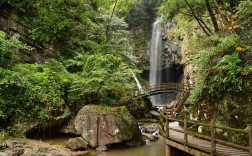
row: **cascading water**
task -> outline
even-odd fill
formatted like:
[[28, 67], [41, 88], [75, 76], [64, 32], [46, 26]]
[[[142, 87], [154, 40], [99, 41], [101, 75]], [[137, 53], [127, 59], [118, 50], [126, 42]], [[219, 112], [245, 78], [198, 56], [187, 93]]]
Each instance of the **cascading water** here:
[[[161, 83], [162, 71], [162, 62], [161, 58], [162, 52], [162, 33], [161, 18], [158, 18], [154, 24], [153, 25], [152, 35], [150, 49], [150, 74], [149, 76], [150, 86], [154, 85], [159, 84]], [[151, 97], [152, 104], [156, 106], [163, 105], [164, 105], [162, 101], [162, 96], [160, 95], [156, 95]]]
[[142, 92], [143, 94], [143, 88], [136, 76], [134, 72], [132, 71], [131, 71], [135, 81], [137, 85], [137, 87], [141, 94]]

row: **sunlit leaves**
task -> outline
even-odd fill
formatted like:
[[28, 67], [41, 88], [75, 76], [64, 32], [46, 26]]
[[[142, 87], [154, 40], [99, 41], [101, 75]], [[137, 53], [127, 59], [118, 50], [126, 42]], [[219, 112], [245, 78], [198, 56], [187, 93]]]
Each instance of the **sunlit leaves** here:
[[18, 55], [20, 50], [31, 50], [32, 48], [26, 45], [20, 41], [18, 39], [18, 35], [15, 35], [9, 38], [5, 32], [1, 31], [0, 32], [0, 67], [7, 68], [11, 68], [13, 65], [21, 60], [20, 56]]
[[219, 94], [224, 91], [227, 91], [238, 92], [242, 90], [242, 83], [243, 81], [241, 76], [242, 67], [240, 66], [242, 61], [241, 60], [238, 53], [235, 52], [234, 54], [228, 55], [223, 56], [218, 62], [216, 66], [213, 68], [215, 71], [214, 75], [210, 78], [209, 82], [210, 86], [209, 93], [213, 94]]
[[[1, 98], [0, 102], [0, 110], [5, 112], [2, 118], [0, 115], [0, 120], [6, 119], [12, 115], [16, 115], [16, 111], [24, 110], [29, 110], [30, 113], [41, 122], [52, 117], [54, 112], [57, 111], [59, 112], [64, 106], [64, 102], [63, 98], [65, 93], [65, 89], [69, 84], [70, 80], [70, 76], [64, 68], [62, 64], [54, 60], [50, 60], [48, 64], [44, 65], [20, 64], [15, 66], [12, 71], [3, 69], [0, 68], [0, 73], [3, 74], [0, 81], [0, 88], [1, 86], [0, 94]], [[19, 115], [22, 117], [23, 113]]]
[[70, 89], [70, 99], [74, 102], [78, 101], [83, 104], [92, 103], [104, 104], [113, 105], [119, 98], [117, 94], [122, 94], [120, 95], [126, 94], [126, 91], [130, 91], [134, 87], [134, 83], [131, 79], [131, 74], [129, 66], [122, 61], [124, 60], [119, 57], [108, 54], [103, 55], [99, 54], [94, 55], [90, 55], [83, 58], [84, 65], [83, 66], [83, 71], [78, 78], [75, 79]]

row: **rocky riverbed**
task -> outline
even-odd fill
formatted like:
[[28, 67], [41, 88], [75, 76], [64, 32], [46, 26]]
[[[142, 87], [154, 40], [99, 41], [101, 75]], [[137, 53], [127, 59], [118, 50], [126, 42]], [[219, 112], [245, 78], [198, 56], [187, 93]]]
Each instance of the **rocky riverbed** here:
[[73, 155], [78, 156], [87, 156], [89, 155], [88, 151], [76, 151], [74, 152], [67, 148], [66, 149], [64, 145], [57, 144], [53, 144], [49, 142], [38, 140], [27, 139], [21, 138], [9, 138], [6, 140], [1, 142], [0, 145], [0, 156], [47, 156], [69, 156]]
[[[101, 151], [108, 150], [110, 150], [110, 145], [106, 146], [97, 148], [98, 151], [96, 152], [88, 145], [82, 137], [71, 138], [67, 137], [64, 138], [60, 137], [62, 138], [44, 139], [40, 140], [21, 138], [8, 138], [5, 140], [0, 142], [0, 156], [56, 156], [96, 156], [100, 155]], [[147, 143], [145, 144], [150, 144], [151, 141], [156, 141], [159, 137], [159, 133], [158, 124], [151, 124], [139, 123], [139, 127], [141, 131], [142, 135], [142, 139]]]

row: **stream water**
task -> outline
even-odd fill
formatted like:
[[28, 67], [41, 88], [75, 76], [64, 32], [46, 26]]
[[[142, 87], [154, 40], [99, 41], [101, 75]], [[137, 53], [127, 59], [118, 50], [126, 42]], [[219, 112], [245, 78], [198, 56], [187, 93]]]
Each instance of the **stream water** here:
[[110, 151], [101, 153], [100, 154], [99, 156], [164, 156], [165, 154], [165, 145], [163, 140], [161, 139], [157, 140], [159, 141], [152, 142], [149, 144], [143, 145], [145, 146], [131, 148], [125, 147], [116, 147], [111, 149]]
[[[99, 156], [164, 156], [165, 154], [165, 144], [163, 139], [160, 139], [154, 142], [151, 142], [143, 146], [139, 147], [131, 147], [131, 148], [123, 146], [109, 147], [109, 150], [105, 152], [101, 152], [93, 150], [89, 150], [90, 155]], [[56, 138], [52, 138], [43, 140], [43, 141], [54, 145], [58, 145], [63, 147], [65, 143], [69, 138], [70, 137], [60, 137]]]

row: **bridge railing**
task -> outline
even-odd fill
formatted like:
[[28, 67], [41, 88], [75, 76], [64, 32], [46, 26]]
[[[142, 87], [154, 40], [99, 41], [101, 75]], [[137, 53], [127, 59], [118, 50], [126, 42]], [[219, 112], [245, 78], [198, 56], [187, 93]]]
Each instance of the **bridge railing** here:
[[[245, 129], [239, 129], [216, 125], [214, 119], [212, 119], [210, 124], [200, 123], [194, 121], [190, 121], [186, 119], [183, 120], [179, 119], [174, 119], [170, 118], [168, 114], [165, 114], [165, 112], [160, 112], [161, 132], [161, 133], [164, 138], [172, 140], [181, 143], [179, 144], [183, 144], [186, 146], [190, 146], [196, 149], [207, 152], [207, 153], [211, 153], [211, 155], [218, 154], [216, 150], [216, 143], [217, 143], [238, 149], [239, 149], [250, 152], [250, 156], [252, 156], [252, 125], [248, 125], [248, 129], [244, 130]], [[241, 133], [247, 135], [248, 135], [248, 146], [239, 145], [235, 143], [216, 138], [216, 132], [217, 128], [219, 130], [227, 131], [235, 133]], [[208, 140], [211, 142], [211, 146], [210, 150], [208, 149], [203, 149], [188, 143], [188, 135], [189, 135], [206, 140]], [[207, 135], [200, 133], [194, 131], [188, 130], [188, 124], [191, 124], [206, 127], [204, 128], [209, 128], [211, 133], [210, 135]], [[184, 137], [183, 142], [170, 138], [169, 133], [170, 130], [185, 134], [184, 135]], [[176, 122], [183, 123], [183, 129], [177, 129], [169, 126], [169, 122]]]
[[179, 83], [163, 83], [155, 85], [154, 85], [147, 87], [147, 90], [150, 92], [160, 90], [182, 90], [183, 88], [183, 84]]

